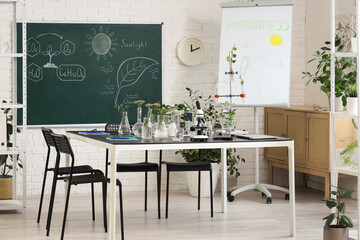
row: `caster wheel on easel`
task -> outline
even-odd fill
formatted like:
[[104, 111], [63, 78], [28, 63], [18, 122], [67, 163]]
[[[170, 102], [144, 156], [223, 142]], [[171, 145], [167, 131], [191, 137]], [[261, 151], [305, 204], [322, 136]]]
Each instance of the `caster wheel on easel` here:
[[230, 196], [232, 195], [228, 196], [228, 200], [229, 202], [233, 202], [234, 200], [234, 196]]
[[270, 197], [269, 196], [266, 200], [267, 205], [268, 204], [271, 204], [272, 202], [272, 198]]
[[289, 200], [289, 194], [287, 194], [289, 193], [285, 194], [285, 200]]

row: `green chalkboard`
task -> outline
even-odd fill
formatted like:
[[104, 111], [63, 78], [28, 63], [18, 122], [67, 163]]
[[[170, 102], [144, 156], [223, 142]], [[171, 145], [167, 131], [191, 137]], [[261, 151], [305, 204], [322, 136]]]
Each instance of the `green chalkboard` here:
[[[35, 125], [92, 124], [97, 123], [116, 122], [120, 121], [120, 115], [114, 107], [118, 104], [128, 104], [138, 100], [144, 100], [150, 103], [161, 102], [162, 98], [162, 50], [162, 24], [83, 24], [61, 23], [28, 23], [27, 28], [27, 95], [28, 125]], [[22, 80], [21, 61], [18, 61], [18, 89], [19, 103], [21, 99], [21, 84]], [[136, 107], [132, 103], [129, 110], [130, 122], [136, 122]], [[21, 38], [21, 30], [18, 25], [18, 33], [19, 43]], [[21, 50], [20, 43], [17, 49]]]

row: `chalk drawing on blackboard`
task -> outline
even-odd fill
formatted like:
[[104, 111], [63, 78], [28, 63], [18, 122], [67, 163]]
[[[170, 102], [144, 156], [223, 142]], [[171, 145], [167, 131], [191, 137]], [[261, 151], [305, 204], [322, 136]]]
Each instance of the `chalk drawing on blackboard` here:
[[31, 57], [35, 57], [37, 55], [41, 52], [41, 46], [40, 42], [35, 39], [32, 37], [30, 37], [27, 41], [27, 55]]
[[55, 55], [56, 56], [60, 55], [60, 52], [56, 50], [54, 52], [51, 45], [48, 45], [47, 49], [45, 49], [47, 50], [42, 52], [42, 55], [49, 56], [49, 62], [44, 65], [43, 67], [46, 68], [57, 68], [57, 67], [53, 62], [52, 64], [52, 59]]
[[112, 72], [113, 71], [113, 67], [111, 63], [110, 62], [106, 62], [103, 66], [100, 67], [100, 70], [107, 74]]
[[149, 71], [151, 74], [151, 78], [155, 80], [158, 79], [157, 72], [158, 74], [159, 69], [157, 68], [152, 68], [154, 69], [150, 69]]
[[43, 79], [43, 69], [34, 63], [31, 63], [27, 68], [27, 78], [32, 81], [34, 82], [38, 82]]
[[110, 95], [114, 94], [115, 86], [112, 84], [111, 84], [109, 79], [107, 79], [106, 82], [103, 87], [101, 91], [100, 90], [100, 95]]
[[56, 73], [56, 74], [60, 81], [75, 82], [83, 81], [86, 77], [86, 69], [82, 66], [78, 64], [61, 64], [57, 70]]
[[60, 51], [66, 56], [72, 55], [75, 51], [75, 44], [69, 40], [67, 38], [65, 41], [60, 44]]
[[55, 33], [43, 33], [39, 35], [35, 38], [38, 39], [40, 37], [48, 35], [53, 35], [59, 37], [61, 39], [63, 39], [63, 36], [60, 35]]
[[139, 99], [139, 94], [126, 94], [126, 95], [122, 103], [123, 104], [133, 104], [134, 102], [135, 101]]
[[117, 76], [117, 87], [118, 87], [116, 96], [115, 97], [115, 103], [117, 103], [119, 95], [122, 89], [129, 86], [134, 85], [147, 70], [153, 66], [159, 64], [158, 62], [153, 59], [145, 57], [133, 57], [135, 58], [130, 58], [122, 62], [118, 69]]
[[112, 52], [116, 51], [116, 49], [117, 44], [116, 43], [117, 39], [118, 38], [114, 37], [115, 32], [110, 32], [110, 28], [107, 28], [104, 32], [103, 26], [100, 26], [98, 30], [98, 31], [94, 28], [91, 29], [92, 33], [92, 35], [88, 34], [87, 33], [86, 38], [91, 41], [85, 42], [85, 45], [89, 46], [91, 46], [85, 50], [89, 52], [89, 56], [91, 56], [95, 54], [96, 56], [97, 61], [99, 61], [102, 55], [102, 59], [106, 61], [108, 58], [113, 56]]

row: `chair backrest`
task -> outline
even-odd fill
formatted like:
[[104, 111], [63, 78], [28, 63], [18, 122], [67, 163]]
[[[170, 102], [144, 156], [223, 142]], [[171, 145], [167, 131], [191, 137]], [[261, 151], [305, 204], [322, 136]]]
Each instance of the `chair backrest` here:
[[51, 135], [55, 144], [56, 151], [59, 153], [57, 154], [62, 153], [69, 154], [73, 157], [74, 156], [73, 151], [71, 147], [70, 143], [68, 139], [65, 135], [57, 134], [52, 133]]
[[119, 129], [119, 123], [107, 123], [105, 126], [105, 131], [110, 132], [117, 132]]
[[55, 147], [55, 144], [53, 139], [51, 135], [54, 132], [50, 129], [42, 127], [41, 130], [43, 134], [45, 141], [48, 147], [51, 147], [49, 146]]

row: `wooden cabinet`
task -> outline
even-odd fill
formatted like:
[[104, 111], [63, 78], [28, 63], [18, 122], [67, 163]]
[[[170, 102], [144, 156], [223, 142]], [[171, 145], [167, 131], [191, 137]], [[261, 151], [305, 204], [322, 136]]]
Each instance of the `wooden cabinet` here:
[[[295, 106], [288, 108], [265, 108], [265, 133], [269, 135], [288, 137], [294, 139], [295, 152], [295, 171], [313, 175], [320, 176], [325, 178], [325, 196], [329, 196], [330, 171], [331, 167], [330, 162], [330, 112], [326, 111], [319, 112], [314, 110], [309, 106]], [[335, 148], [343, 148], [349, 143], [355, 139], [355, 133], [354, 128], [350, 119], [335, 119]], [[269, 160], [269, 183], [272, 184], [273, 180], [273, 167], [288, 168], [287, 157], [287, 148], [265, 148], [265, 158]]]

